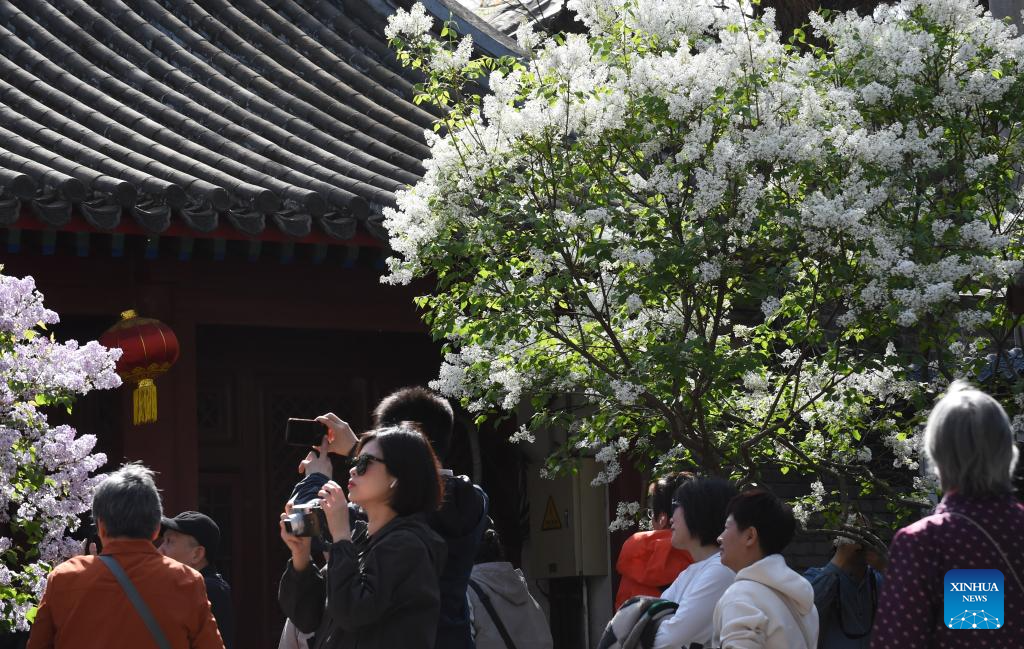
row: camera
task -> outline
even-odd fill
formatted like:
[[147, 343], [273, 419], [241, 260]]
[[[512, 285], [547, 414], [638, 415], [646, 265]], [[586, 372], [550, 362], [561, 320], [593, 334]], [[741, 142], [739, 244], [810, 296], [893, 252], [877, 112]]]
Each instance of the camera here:
[[299, 505], [293, 505], [291, 512], [284, 521], [285, 530], [290, 534], [301, 537], [322, 537], [327, 528], [326, 519], [319, 500], [315, 500]]

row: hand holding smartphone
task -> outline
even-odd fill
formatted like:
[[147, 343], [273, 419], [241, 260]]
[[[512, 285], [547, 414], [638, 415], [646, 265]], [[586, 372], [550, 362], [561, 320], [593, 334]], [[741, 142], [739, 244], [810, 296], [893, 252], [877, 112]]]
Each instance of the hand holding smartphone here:
[[324, 435], [328, 434], [328, 428], [324, 425], [312, 419], [293, 418], [289, 418], [286, 425], [285, 436], [286, 444], [304, 447], [319, 446], [323, 439]]

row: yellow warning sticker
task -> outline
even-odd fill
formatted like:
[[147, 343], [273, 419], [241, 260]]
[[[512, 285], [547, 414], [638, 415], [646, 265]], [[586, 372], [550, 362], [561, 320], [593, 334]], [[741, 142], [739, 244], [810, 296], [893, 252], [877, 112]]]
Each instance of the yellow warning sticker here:
[[553, 496], [549, 496], [544, 515], [541, 528], [542, 531], [557, 530], [562, 528], [561, 518], [559, 515]]

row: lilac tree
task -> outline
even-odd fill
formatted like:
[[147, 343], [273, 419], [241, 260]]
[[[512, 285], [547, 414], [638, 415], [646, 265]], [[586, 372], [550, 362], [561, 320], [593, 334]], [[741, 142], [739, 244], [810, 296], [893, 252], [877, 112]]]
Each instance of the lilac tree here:
[[31, 276], [19, 279], [3, 274], [0, 267], [0, 633], [28, 630], [51, 567], [81, 551], [80, 544], [68, 536], [78, 528], [80, 515], [90, 508], [92, 489], [98, 477], [90, 475], [107, 461], [102, 453], [91, 453], [97, 439], [91, 435], [78, 435], [71, 426], [50, 426], [45, 410], [48, 406], [70, 408], [74, 399], [94, 389], [108, 389], [121, 385], [114, 366], [121, 350], [110, 350], [93, 341], [83, 345], [73, 340], [59, 344], [45, 329], [60, 320], [55, 312], [47, 310]]
[[397, 208], [385, 212], [393, 250], [391, 283], [434, 276], [438, 288], [419, 302], [436, 336], [447, 341], [447, 356], [435, 386], [477, 412], [510, 411], [529, 398], [533, 414], [515, 439], [554, 425], [568, 427], [573, 438], [549, 460], [549, 471], [589, 453], [605, 464], [600, 481], [614, 479], [623, 455], [658, 472], [687, 467], [752, 481], [771, 469], [802, 474], [811, 487], [796, 503], [799, 516], [825, 512], [823, 525], [838, 534], [863, 495], [885, 496], [896, 509], [922, 503], [935, 486], [919, 474], [918, 437], [931, 400], [955, 377], [985, 377], [1016, 415], [1022, 411], [1024, 382], [1003, 372], [1019, 317], [1005, 307], [1005, 289], [1022, 269], [1019, 174], [1024, 158], [1024, 39], [969, 0], [908, 0], [878, 7], [871, 16], [811, 14], [811, 32], [779, 33], [773, 10], [756, 11], [749, 0], [569, 0], [590, 33], [549, 38], [519, 29], [523, 60], [471, 58], [471, 43], [447, 25], [437, 33], [422, 6], [394, 15], [388, 30], [403, 62], [429, 72], [420, 97], [445, 108], [423, 180], [397, 197]]

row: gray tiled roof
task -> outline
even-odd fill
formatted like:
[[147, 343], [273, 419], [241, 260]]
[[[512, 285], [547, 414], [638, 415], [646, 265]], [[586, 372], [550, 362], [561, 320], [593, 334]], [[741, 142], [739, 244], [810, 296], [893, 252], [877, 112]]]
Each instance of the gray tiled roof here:
[[422, 136], [435, 116], [411, 101], [416, 77], [399, 66], [381, 34], [386, 17], [363, 1], [291, 0], [0, 0], [0, 225], [12, 225], [20, 216], [22, 203], [49, 226], [62, 228], [75, 210], [96, 230], [114, 230], [122, 218], [133, 218], [149, 232], [161, 232], [176, 220], [201, 233], [216, 229], [222, 217], [239, 230], [254, 237], [270, 227], [300, 238], [317, 229], [341, 240], [351, 237], [360, 221], [379, 234], [380, 209], [394, 201], [395, 192], [419, 179], [428, 150]]

